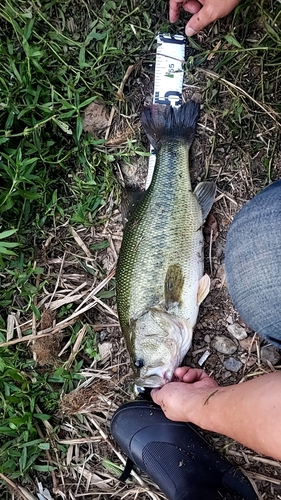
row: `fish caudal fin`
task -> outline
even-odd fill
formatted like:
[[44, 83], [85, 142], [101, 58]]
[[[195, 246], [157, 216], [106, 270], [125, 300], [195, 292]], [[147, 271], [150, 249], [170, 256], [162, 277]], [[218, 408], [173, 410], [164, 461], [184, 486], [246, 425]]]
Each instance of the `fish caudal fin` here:
[[157, 150], [158, 143], [163, 140], [171, 140], [176, 138], [180, 138], [187, 142], [190, 146], [194, 137], [196, 125], [200, 109], [200, 104], [195, 101], [191, 100], [177, 108], [170, 106], [154, 104], [143, 109], [141, 116], [141, 122], [149, 140], [152, 146]]
[[197, 299], [197, 305], [199, 306], [207, 296], [209, 292], [210, 288], [210, 277], [206, 274], [199, 280], [198, 284]]

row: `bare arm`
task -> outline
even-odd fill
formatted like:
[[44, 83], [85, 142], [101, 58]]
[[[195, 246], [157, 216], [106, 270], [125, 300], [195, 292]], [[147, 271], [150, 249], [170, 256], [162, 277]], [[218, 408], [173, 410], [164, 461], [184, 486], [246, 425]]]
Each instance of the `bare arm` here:
[[181, 381], [169, 383], [160, 389], [153, 389], [152, 394], [153, 400], [161, 406], [166, 416], [172, 420], [192, 422], [204, 429], [223, 434], [256, 451], [281, 460], [281, 373], [277, 372], [265, 375], [244, 383], [225, 387], [220, 387], [201, 370], [191, 369], [183, 367], [176, 370], [176, 374]]
[[239, 4], [240, 0], [170, 0], [170, 21], [173, 23], [178, 20], [181, 8], [182, 8], [193, 15], [186, 26], [186, 36], [192, 36], [200, 31], [214, 21], [227, 15]]

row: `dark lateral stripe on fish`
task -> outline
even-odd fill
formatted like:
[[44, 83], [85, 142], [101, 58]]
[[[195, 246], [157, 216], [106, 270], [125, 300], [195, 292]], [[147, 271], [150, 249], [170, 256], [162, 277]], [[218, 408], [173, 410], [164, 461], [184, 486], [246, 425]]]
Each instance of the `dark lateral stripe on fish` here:
[[156, 150], [159, 144], [162, 140], [168, 141], [176, 138], [185, 140], [190, 145], [194, 138], [196, 125], [200, 110], [200, 105], [197, 101], [190, 100], [178, 108], [175, 108], [171, 106], [160, 105], [154, 104], [143, 109], [141, 116], [141, 122], [146, 133], [152, 145]]

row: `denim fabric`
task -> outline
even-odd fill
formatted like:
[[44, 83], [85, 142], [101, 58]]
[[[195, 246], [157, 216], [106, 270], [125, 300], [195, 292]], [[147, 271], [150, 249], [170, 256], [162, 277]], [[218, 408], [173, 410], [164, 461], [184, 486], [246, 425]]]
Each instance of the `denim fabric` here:
[[229, 292], [235, 306], [245, 323], [265, 339], [281, 348], [281, 178], [266, 188], [245, 205], [233, 220], [227, 236], [225, 260], [226, 276]]

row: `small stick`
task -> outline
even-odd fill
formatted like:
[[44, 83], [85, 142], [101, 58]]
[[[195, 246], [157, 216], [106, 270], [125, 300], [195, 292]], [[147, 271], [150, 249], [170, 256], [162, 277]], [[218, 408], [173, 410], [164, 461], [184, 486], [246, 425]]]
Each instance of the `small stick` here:
[[[125, 84], [130, 75], [135, 68], [136, 66], [136, 64], [129, 66], [118, 89], [117, 93], [122, 95], [124, 90]], [[110, 130], [114, 116], [116, 108], [113, 106], [111, 110], [110, 116], [108, 121], [108, 125], [105, 134], [105, 141], [107, 141], [109, 136]]]

